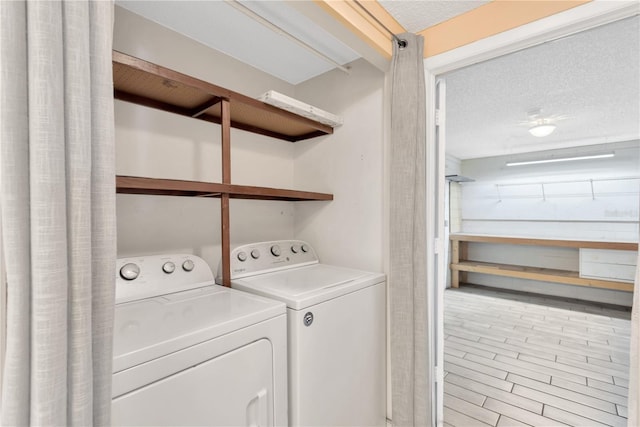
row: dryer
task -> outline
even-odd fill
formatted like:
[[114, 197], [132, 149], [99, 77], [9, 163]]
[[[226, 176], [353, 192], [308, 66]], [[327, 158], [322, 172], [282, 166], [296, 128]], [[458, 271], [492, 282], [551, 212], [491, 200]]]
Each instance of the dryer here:
[[272, 300], [216, 285], [211, 270], [204, 260], [194, 255], [158, 255], [119, 259], [117, 265], [114, 343], [112, 421], [113, 425], [157, 426], [161, 425], [186, 426], [287, 426], [287, 348], [285, 304]]
[[314, 249], [306, 242], [295, 240], [286, 240], [251, 244], [235, 248], [231, 254], [231, 282], [233, 288], [287, 303], [289, 379], [289, 420], [291, 426], [385, 426], [386, 422], [386, 290], [384, 275], [320, 263]]

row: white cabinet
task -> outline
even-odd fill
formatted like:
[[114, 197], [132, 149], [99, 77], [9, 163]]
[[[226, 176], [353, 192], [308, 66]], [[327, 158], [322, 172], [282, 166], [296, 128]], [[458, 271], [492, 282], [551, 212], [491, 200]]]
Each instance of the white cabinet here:
[[633, 282], [635, 277], [638, 255], [638, 251], [631, 251], [600, 249], [580, 248], [580, 277], [625, 282]]

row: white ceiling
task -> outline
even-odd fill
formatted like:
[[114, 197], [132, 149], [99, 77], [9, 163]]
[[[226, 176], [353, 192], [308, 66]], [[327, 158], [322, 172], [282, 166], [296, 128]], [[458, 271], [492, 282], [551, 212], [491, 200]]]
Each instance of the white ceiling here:
[[[335, 66], [307, 50], [280, 34], [269, 29], [230, 5], [223, 1], [116, 0], [117, 5], [153, 21], [292, 84], [297, 84], [333, 69]], [[285, 1], [242, 1], [241, 3], [272, 23], [318, 50], [340, 64], [346, 64], [361, 56], [304, 15], [291, 8]]]
[[461, 0], [421, 1], [399, 0], [382, 0], [378, 2], [408, 31], [416, 33], [437, 24], [469, 11], [489, 2], [489, 0], [471, 0], [469, 1]]
[[[636, 16], [449, 73], [444, 76], [446, 83], [446, 141], [447, 153], [461, 159], [466, 159], [620, 141], [640, 138], [640, 18]], [[569, 116], [566, 120], [557, 121], [557, 130], [548, 137], [538, 138], [528, 134], [528, 126], [519, 123], [527, 120], [527, 112], [540, 107], [545, 114]]]

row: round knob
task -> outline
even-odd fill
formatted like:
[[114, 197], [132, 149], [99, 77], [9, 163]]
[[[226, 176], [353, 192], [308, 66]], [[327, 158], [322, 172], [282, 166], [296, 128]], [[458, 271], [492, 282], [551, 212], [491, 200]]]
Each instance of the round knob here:
[[306, 252], [304, 253], [308, 252], [308, 246], [303, 244], [301, 247], [302, 252]]
[[258, 249], [255, 249], [251, 251], [251, 257], [254, 259], [258, 259], [260, 257], [260, 253]]
[[277, 257], [281, 255], [281, 250], [279, 246], [277, 245], [273, 245], [270, 250], [272, 254], [273, 255]]
[[123, 279], [128, 280], [132, 280], [136, 279], [139, 275], [140, 271], [139, 267], [136, 264], [132, 263], [126, 263], [120, 270], [120, 275]]
[[300, 246], [295, 245], [291, 246], [291, 252], [295, 254], [299, 252], [300, 248], [298, 247]]
[[189, 272], [193, 270], [195, 266], [194, 262], [192, 260], [188, 259], [184, 261], [182, 265], [183, 270]]
[[167, 262], [163, 264], [162, 269], [165, 273], [170, 274], [174, 272], [175, 270], [175, 264], [172, 262]]
[[239, 252], [237, 255], [237, 259], [242, 262], [246, 261], [247, 257], [247, 254], [244, 252]]

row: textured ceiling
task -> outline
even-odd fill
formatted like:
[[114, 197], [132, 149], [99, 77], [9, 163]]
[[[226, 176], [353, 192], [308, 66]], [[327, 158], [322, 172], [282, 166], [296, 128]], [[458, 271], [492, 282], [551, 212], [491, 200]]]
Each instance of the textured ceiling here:
[[382, 0], [378, 2], [408, 31], [415, 33], [469, 11], [489, 2], [488, 0], [474, 0], [470, 1], [458, 0], [423, 1], [409, 0]]
[[[446, 82], [446, 139], [447, 153], [461, 159], [475, 158], [634, 139], [640, 138], [640, 18], [636, 16], [455, 71], [442, 76]], [[548, 137], [538, 138], [528, 134], [528, 125], [518, 124], [527, 120], [527, 112], [539, 108], [544, 114], [569, 116], [557, 123], [557, 130]]]

